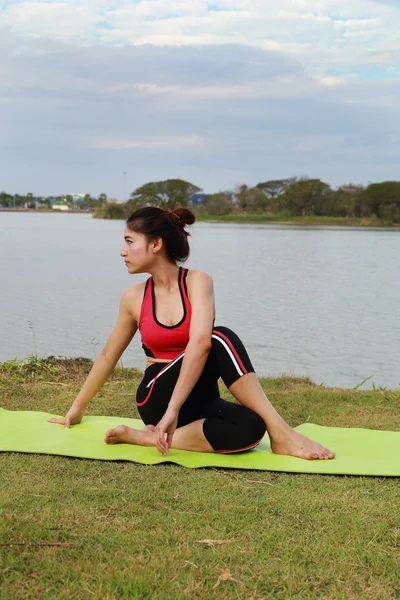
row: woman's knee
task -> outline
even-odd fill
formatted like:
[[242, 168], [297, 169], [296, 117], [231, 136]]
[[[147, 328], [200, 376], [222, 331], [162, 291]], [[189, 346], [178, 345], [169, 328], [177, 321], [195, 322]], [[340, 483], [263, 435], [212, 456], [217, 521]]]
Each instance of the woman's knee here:
[[246, 416], [246, 418], [243, 423], [243, 427], [245, 431], [246, 441], [249, 442], [245, 445], [251, 446], [259, 443], [264, 436], [266, 432], [266, 426], [264, 421], [256, 412], [249, 410], [249, 412]]
[[212, 333], [221, 334], [224, 336], [228, 337], [228, 339], [231, 339], [232, 337], [236, 337], [237, 335], [233, 330], [227, 327], [223, 326], [217, 326], [213, 327]]
[[235, 332], [228, 328], [223, 326], [219, 326], [213, 329], [212, 336], [212, 341], [211, 360], [215, 361], [218, 366], [219, 373], [228, 389], [241, 376], [250, 372], [254, 372], [254, 368], [245, 347], [243, 343]]

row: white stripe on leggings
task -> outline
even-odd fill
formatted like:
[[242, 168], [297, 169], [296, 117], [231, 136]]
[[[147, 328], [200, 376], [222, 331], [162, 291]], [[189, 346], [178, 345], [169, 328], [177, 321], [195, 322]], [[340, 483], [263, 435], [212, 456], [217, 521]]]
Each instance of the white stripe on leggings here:
[[219, 337], [215, 334], [211, 334], [213, 338], [218, 340], [224, 346], [231, 358], [234, 365], [240, 376], [243, 376], [244, 374], [239, 365], [237, 361], [229, 347], [224, 340]]
[[184, 354], [183, 352], [182, 354], [178, 356], [175, 360], [168, 364], [168, 366], [161, 370], [157, 376], [150, 381], [146, 387], [150, 387], [155, 380], [161, 375], [164, 373], [170, 368], [185, 355]]

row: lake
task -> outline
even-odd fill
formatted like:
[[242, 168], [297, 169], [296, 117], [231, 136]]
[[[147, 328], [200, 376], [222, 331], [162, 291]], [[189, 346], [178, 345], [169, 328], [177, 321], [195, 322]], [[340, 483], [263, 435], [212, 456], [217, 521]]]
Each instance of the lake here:
[[[191, 255], [185, 266], [206, 270], [214, 277], [217, 311], [216, 324], [229, 326], [240, 335], [260, 376], [294, 375], [309, 376], [317, 383], [340, 387], [354, 387], [372, 374], [373, 378], [364, 386], [400, 387], [400, 230], [384, 229], [197, 223], [191, 229]], [[87, 214], [16, 213], [0, 212], [0, 361], [26, 357], [30, 354], [96, 358], [111, 332], [117, 317], [120, 297], [126, 288], [147, 276], [130, 276], [119, 254], [122, 247], [124, 226], [123, 221], [98, 220]], [[145, 361], [138, 333], [122, 357], [123, 365], [144, 368]]]

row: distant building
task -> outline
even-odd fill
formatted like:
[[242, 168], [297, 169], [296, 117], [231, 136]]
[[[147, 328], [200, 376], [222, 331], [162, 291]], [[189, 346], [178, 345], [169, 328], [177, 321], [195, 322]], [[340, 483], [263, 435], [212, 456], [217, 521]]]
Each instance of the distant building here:
[[86, 194], [76, 193], [72, 194], [67, 194], [66, 197], [71, 197], [74, 203], [79, 204], [83, 204], [84, 200]]
[[52, 206], [52, 208], [53, 210], [68, 211], [70, 210], [70, 208], [66, 202], [60, 201], [55, 201]]
[[194, 193], [191, 198], [190, 203], [192, 206], [196, 206], [200, 205], [204, 203], [206, 199], [206, 194], [202, 193]]

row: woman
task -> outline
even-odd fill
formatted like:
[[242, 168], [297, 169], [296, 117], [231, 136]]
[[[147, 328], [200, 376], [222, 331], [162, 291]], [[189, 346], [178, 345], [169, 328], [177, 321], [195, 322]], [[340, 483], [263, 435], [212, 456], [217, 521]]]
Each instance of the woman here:
[[[101, 388], [139, 328], [147, 361], [144, 377], [138, 388], [136, 400], [139, 413], [146, 426], [141, 431], [122, 425], [106, 431], [105, 440], [106, 444], [127, 443], [156, 447], [162, 455], [172, 448], [201, 452], [232, 453], [254, 448], [268, 430], [272, 452], [307, 459], [332, 459], [334, 453], [295, 431], [280, 417], [264, 394], [243, 344], [234, 332], [224, 327], [214, 327], [215, 310], [212, 278], [204, 272], [184, 269], [176, 264], [186, 260], [189, 254], [188, 233], [184, 227], [194, 223], [195, 217], [189, 210], [180, 208], [173, 211], [152, 207], [136, 210], [127, 220], [124, 235], [125, 242], [121, 253], [130, 274], [148, 273], [152, 276], [145, 282], [127, 288], [121, 299], [119, 316], [115, 327], [65, 418], [51, 418], [50, 422], [63, 424], [66, 428], [81, 422], [86, 406]], [[239, 405], [220, 399], [217, 382], [220, 376]]]

